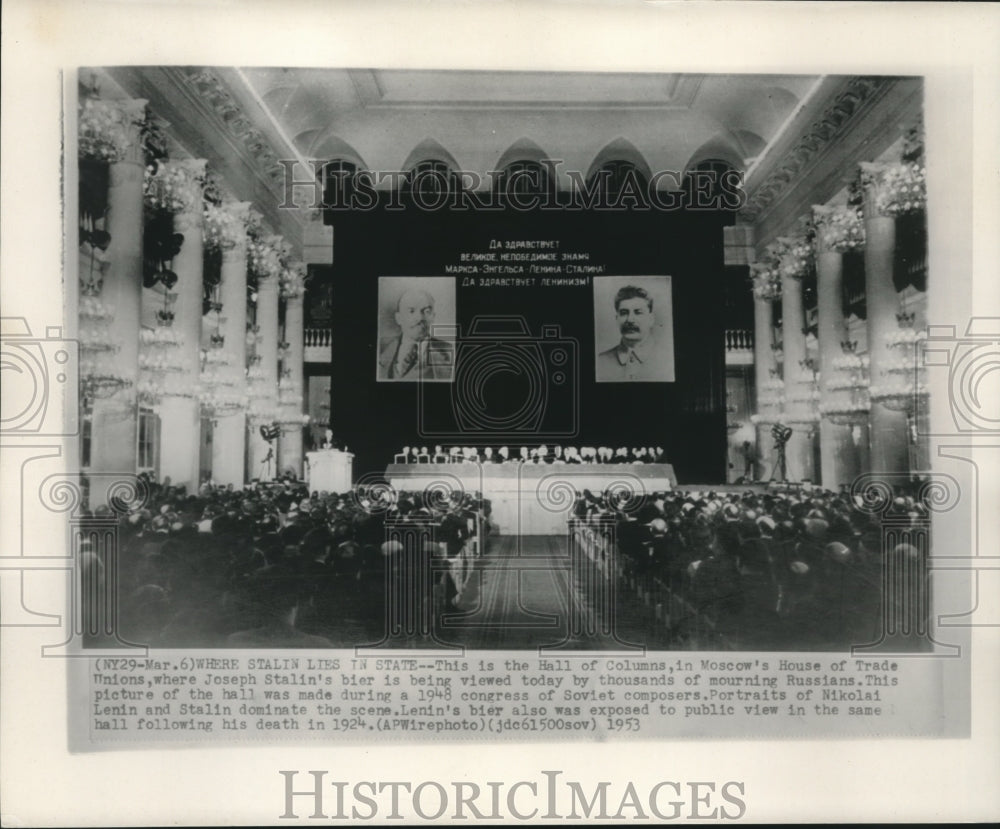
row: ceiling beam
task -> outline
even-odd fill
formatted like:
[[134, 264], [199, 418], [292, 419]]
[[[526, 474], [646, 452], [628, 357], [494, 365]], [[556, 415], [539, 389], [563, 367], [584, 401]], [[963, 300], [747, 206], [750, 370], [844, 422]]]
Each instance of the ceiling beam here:
[[304, 225], [308, 216], [303, 211], [278, 209], [283, 197], [284, 172], [278, 160], [296, 157], [259, 125], [264, 119], [263, 114], [251, 112], [232, 92], [233, 79], [224, 77], [225, 70], [207, 69], [196, 67], [114, 67], [106, 70], [115, 82], [131, 96], [147, 99], [154, 113], [169, 123], [168, 134], [193, 157], [208, 159], [209, 166], [236, 200], [250, 202], [296, 251], [301, 251]]
[[803, 120], [800, 129], [786, 131], [782, 144], [774, 149], [746, 183], [748, 200], [739, 217], [741, 222], [755, 225], [758, 250], [792, 229], [814, 204], [824, 204], [852, 180], [860, 161], [874, 159], [897, 140], [912, 120], [919, 115], [922, 105], [922, 81], [918, 78], [882, 77], [831, 78], [831, 84], [818, 101], [817, 114]]

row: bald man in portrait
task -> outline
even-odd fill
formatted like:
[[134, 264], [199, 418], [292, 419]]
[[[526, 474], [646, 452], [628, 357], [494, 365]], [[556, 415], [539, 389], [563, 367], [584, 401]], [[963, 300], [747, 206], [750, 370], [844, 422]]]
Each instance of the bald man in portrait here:
[[412, 288], [405, 291], [397, 302], [393, 318], [399, 330], [396, 335], [379, 340], [378, 379], [388, 381], [452, 381], [454, 368], [454, 352], [453, 343], [430, 336], [435, 317], [435, 299], [429, 292], [421, 288]]

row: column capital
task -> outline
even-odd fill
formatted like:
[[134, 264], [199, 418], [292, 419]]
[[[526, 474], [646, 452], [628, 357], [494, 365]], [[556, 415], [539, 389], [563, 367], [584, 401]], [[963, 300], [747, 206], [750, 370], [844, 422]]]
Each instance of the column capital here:
[[123, 162], [141, 164], [143, 159], [141, 133], [146, 120], [146, 107], [148, 102], [144, 99], [126, 99], [106, 100], [94, 98], [86, 98], [79, 103], [78, 120], [78, 152], [81, 158], [88, 158], [110, 163]]
[[186, 190], [185, 197], [186, 205], [184, 209], [178, 212], [196, 214], [200, 219], [203, 209], [203, 195], [207, 165], [207, 159], [195, 159], [179, 159], [169, 163], [179, 176], [178, 184]]
[[204, 208], [205, 243], [209, 249], [221, 249], [224, 255], [238, 248], [246, 247], [250, 202], [225, 201], [220, 205], [206, 204]]
[[781, 297], [781, 285], [780, 274], [772, 261], [763, 261], [754, 263], [750, 266], [754, 297], [757, 302], [771, 303]]
[[145, 199], [147, 206], [175, 214], [187, 214], [200, 223], [203, 209], [203, 190], [205, 171], [207, 163], [206, 159], [180, 159], [176, 160], [161, 160], [147, 168], [144, 185]]
[[276, 284], [280, 280], [285, 269], [283, 262], [287, 255], [287, 246], [283, 238], [280, 234], [265, 235], [259, 233], [251, 235], [248, 244], [249, 267], [261, 286], [272, 282]]
[[817, 254], [830, 253], [843, 253], [863, 247], [865, 239], [864, 226], [860, 208], [845, 206], [814, 205], [812, 209], [813, 223], [815, 229], [814, 246]]
[[282, 273], [280, 279], [282, 296], [288, 303], [295, 302], [301, 303], [305, 289], [305, 283], [307, 276], [307, 267], [304, 262], [297, 261], [290, 264]]
[[793, 237], [780, 237], [767, 248], [777, 262], [780, 276], [796, 279], [802, 279], [810, 269], [812, 262], [812, 248], [805, 236], [797, 236]]
[[221, 208], [234, 218], [234, 220], [241, 222], [245, 227], [249, 224], [252, 202], [228, 201], [222, 203]]
[[926, 189], [924, 169], [920, 164], [899, 162], [881, 163], [860, 162], [862, 188], [864, 196], [864, 218], [886, 217], [893, 218], [898, 215], [923, 209], [926, 203]]
[[884, 180], [889, 165], [881, 163], [867, 162], [860, 162], [861, 187], [863, 196], [863, 211], [865, 219], [885, 216], [879, 205], [884, 202], [885, 194]]

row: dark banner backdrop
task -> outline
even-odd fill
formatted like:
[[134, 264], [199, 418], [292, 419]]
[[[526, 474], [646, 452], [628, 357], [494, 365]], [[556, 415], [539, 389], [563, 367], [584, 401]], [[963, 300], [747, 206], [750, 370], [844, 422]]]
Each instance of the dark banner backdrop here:
[[[382, 471], [402, 445], [509, 445], [514, 455], [520, 445], [663, 446], [681, 484], [725, 481], [725, 382], [723, 316], [723, 226], [731, 222], [731, 214], [713, 211], [453, 210], [387, 209], [383, 205], [368, 211], [329, 210], [325, 220], [335, 228], [331, 305], [332, 348], [331, 417], [336, 439], [355, 453], [355, 476]], [[456, 275], [457, 320], [462, 336], [457, 350], [456, 383], [376, 383], [378, 286], [379, 276], [445, 276], [447, 266], [461, 265], [461, 254], [489, 252], [492, 244], [528, 240], [557, 241], [559, 252], [589, 254], [589, 259], [575, 264], [603, 266], [603, 275], [672, 276], [675, 383], [595, 383], [593, 283], [600, 275], [588, 276], [584, 286], [543, 286], [542, 278], [579, 277], [575, 274], [533, 275], [524, 262], [525, 277], [534, 276], [537, 284], [527, 287], [484, 287], [478, 281], [498, 274]], [[533, 399], [529, 377], [508, 372], [482, 373], [482, 407], [501, 420], [532, 400], [541, 410], [537, 431], [492, 434], [461, 424], [453, 395], [468, 395], [462, 365], [479, 343], [506, 341], [504, 337], [469, 336], [475, 319], [484, 315], [523, 320], [535, 344], [542, 375], [552, 370], [547, 357], [558, 340], [570, 358], [567, 382], [545, 382], [545, 399]], [[543, 326], [558, 328], [558, 336], [542, 339]]]

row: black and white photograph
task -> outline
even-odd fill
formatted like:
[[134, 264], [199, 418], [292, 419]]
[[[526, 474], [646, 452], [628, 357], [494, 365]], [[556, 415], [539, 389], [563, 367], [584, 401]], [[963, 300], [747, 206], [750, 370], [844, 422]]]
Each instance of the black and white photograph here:
[[[981, 187], [999, 120], [982, 97], [996, 87], [998, 14], [974, 3], [963, 13], [898, 4], [899, 12], [791, 3], [794, 21], [742, 4], [640, 4], [632, 16], [597, 3], [576, 12], [535, 1], [459, 14], [454, 6], [316, 9], [258, 3], [238, 29], [272, 36], [229, 43], [230, 14], [207, 0], [183, 12], [141, 2], [127, 23], [96, 2], [94, 42], [68, 36], [75, 13], [53, 0], [45, 14], [14, 0], [3, 30], [32, 36], [5, 53], [1, 487], [7, 520], [0, 533], [5, 730], [30, 698], [57, 726], [4, 746], [3, 787], [18, 786], [11, 826], [61, 822], [19, 762], [53, 763], [53, 774], [91, 792], [85, 824], [364, 821], [699, 820], [930, 818], [943, 803], [930, 789], [962, 776], [971, 818], [999, 811], [988, 792], [997, 710], [982, 704], [981, 664], [998, 646], [993, 514], [999, 321], [989, 275], [998, 198]], [[73, 773], [88, 757], [149, 770], [173, 756], [177, 791], [198, 790], [183, 807], [131, 797], [107, 809], [117, 778]], [[590, 56], [542, 33], [557, 22], [595, 47]], [[457, 54], [418, 49], [432, 30]], [[855, 813], [832, 801], [838, 791], [871, 805]], [[369, 50], [347, 35], [385, 26]], [[945, 742], [955, 749], [953, 768], [935, 769]], [[724, 5], [744, 26], [714, 26]], [[930, 34], [955, 68], [931, 60]], [[28, 100], [40, 111], [34, 140], [25, 113]], [[945, 47], [949, 25], [964, 54]]]
[[673, 320], [670, 276], [648, 277], [602, 277], [594, 279], [594, 309], [597, 352], [595, 370], [597, 382], [670, 382], [674, 381]]
[[[392, 647], [422, 648], [849, 652], [854, 648], [933, 652], [928, 558], [934, 551], [931, 516], [958, 496], [930, 465], [927, 374], [928, 268], [924, 81], [918, 77], [866, 75], [624, 74], [111, 65], [76, 70], [78, 263], [80, 528], [116, 521], [114, 563], [91, 534], [80, 535], [82, 580], [103, 579], [114, 592], [83, 590], [85, 647]], [[474, 169], [456, 169], [470, 118], [495, 139], [468, 155]], [[420, 102], [435, 100], [438, 142], [428, 146]], [[621, 113], [657, 113], [621, 136]], [[742, 438], [741, 475], [734, 475], [730, 434]], [[341, 119], [354, 125], [343, 137], [327, 126]], [[678, 133], [668, 145], [655, 139], [665, 127]], [[304, 313], [317, 296], [321, 314]]]

